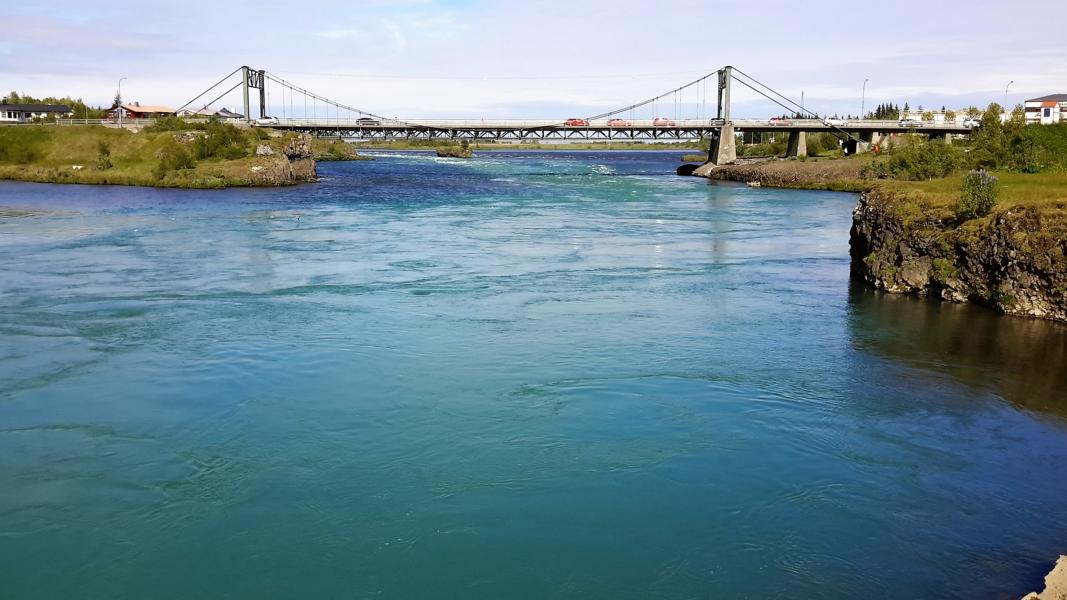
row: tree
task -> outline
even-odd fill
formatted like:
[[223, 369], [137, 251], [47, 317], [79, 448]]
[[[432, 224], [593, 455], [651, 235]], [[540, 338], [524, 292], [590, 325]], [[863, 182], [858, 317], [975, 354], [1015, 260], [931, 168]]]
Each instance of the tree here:
[[932, 111], [923, 111], [922, 114], [922, 120], [927, 121], [931, 121], [935, 118]]
[[1025, 124], [1025, 110], [1022, 104], [1017, 104], [1013, 109], [1010, 116], [1010, 120], [1013, 124], [1017, 125], [1021, 125]]
[[121, 105], [122, 104], [122, 100], [121, 95], [117, 92], [114, 98], [113, 103], [113, 107], [117, 107]]

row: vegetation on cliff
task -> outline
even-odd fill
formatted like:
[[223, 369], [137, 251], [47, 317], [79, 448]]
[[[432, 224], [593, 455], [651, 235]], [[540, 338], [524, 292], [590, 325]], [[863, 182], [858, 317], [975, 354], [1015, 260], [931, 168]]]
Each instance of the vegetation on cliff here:
[[313, 138], [311, 144], [312, 151], [316, 161], [323, 162], [372, 160], [374, 158], [360, 155], [353, 144], [345, 142], [340, 139], [327, 139]]
[[307, 140], [295, 134], [279, 134], [260, 129], [245, 129], [213, 120], [192, 122], [173, 118], [162, 119], [140, 131], [93, 126], [64, 127], [24, 126], [0, 128], [0, 178], [40, 182], [133, 185], [168, 187], [211, 188], [236, 186], [281, 185], [314, 180], [315, 170]]
[[440, 147], [436, 149], [436, 154], [438, 157], [451, 158], [471, 158], [473, 155], [473, 150], [468, 140], [464, 140], [457, 146], [452, 146]]

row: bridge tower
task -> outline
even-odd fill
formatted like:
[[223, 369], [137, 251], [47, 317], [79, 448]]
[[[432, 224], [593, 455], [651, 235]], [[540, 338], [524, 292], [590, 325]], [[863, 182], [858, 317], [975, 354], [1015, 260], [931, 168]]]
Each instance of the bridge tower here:
[[709, 148], [708, 163], [715, 166], [732, 163], [736, 160], [736, 143], [733, 126], [730, 114], [730, 96], [733, 67], [728, 65], [718, 71], [718, 91], [717, 118], [721, 123], [717, 133], [713, 135]]
[[242, 84], [244, 117], [246, 122], [252, 122], [249, 92], [250, 88], [259, 90], [259, 114], [260, 118], [266, 117], [266, 99], [265, 70], [254, 70], [247, 66], [242, 66]]

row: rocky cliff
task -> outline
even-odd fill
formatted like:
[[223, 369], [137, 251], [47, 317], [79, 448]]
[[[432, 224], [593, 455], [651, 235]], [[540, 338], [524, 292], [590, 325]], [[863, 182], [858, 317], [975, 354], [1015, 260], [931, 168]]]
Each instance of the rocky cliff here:
[[257, 157], [256, 164], [250, 167], [248, 176], [251, 184], [257, 186], [286, 185], [303, 182], [312, 182], [317, 180], [316, 164], [312, 153], [310, 137], [302, 135], [288, 141], [282, 148], [274, 148], [265, 144], [260, 146], [256, 152]]
[[875, 190], [862, 195], [854, 212], [850, 238], [852, 274], [872, 286], [885, 291], [935, 296], [951, 301], [980, 303], [1007, 314], [1036, 317], [1067, 322], [1067, 238], [1063, 228], [1044, 222], [1051, 217], [1034, 208], [1018, 207], [1002, 210], [986, 218], [959, 223], [950, 211], [922, 204], [883, 190]]

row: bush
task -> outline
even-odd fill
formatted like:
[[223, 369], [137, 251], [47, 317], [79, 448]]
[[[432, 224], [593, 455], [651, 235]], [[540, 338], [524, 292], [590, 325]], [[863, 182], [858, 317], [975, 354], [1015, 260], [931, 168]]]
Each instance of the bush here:
[[973, 170], [965, 175], [962, 187], [962, 194], [957, 204], [956, 211], [957, 216], [962, 219], [972, 219], [987, 215], [992, 211], [996, 204], [999, 193], [999, 184], [997, 178], [984, 170]]
[[194, 152], [197, 159], [208, 159], [212, 158], [229, 159], [238, 159], [246, 156], [248, 143], [243, 132], [231, 124], [222, 123], [214, 118], [205, 125], [205, 135], [197, 138], [194, 143]]
[[111, 153], [110, 146], [106, 140], [99, 140], [97, 144], [98, 154], [96, 168], [99, 170], [105, 170], [110, 169], [113, 165], [110, 157]]
[[961, 167], [963, 162], [960, 151], [952, 145], [939, 141], [914, 141], [897, 148], [892, 149], [884, 159], [873, 163], [864, 169], [863, 174], [868, 177], [919, 180], [927, 180], [947, 176]]
[[144, 127], [144, 131], [155, 132], [161, 132], [184, 131], [199, 129], [199, 124], [189, 122], [179, 117], [172, 116], [170, 117], [162, 117], [157, 119], [151, 124]]
[[157, 154], [159, 162], [154, 172], [155, 176], [159, 179], [163, 179], [170, 171], [194, 168], [196, 165], [194, 158], [176, 139], [170, 138], [164, 145]]

